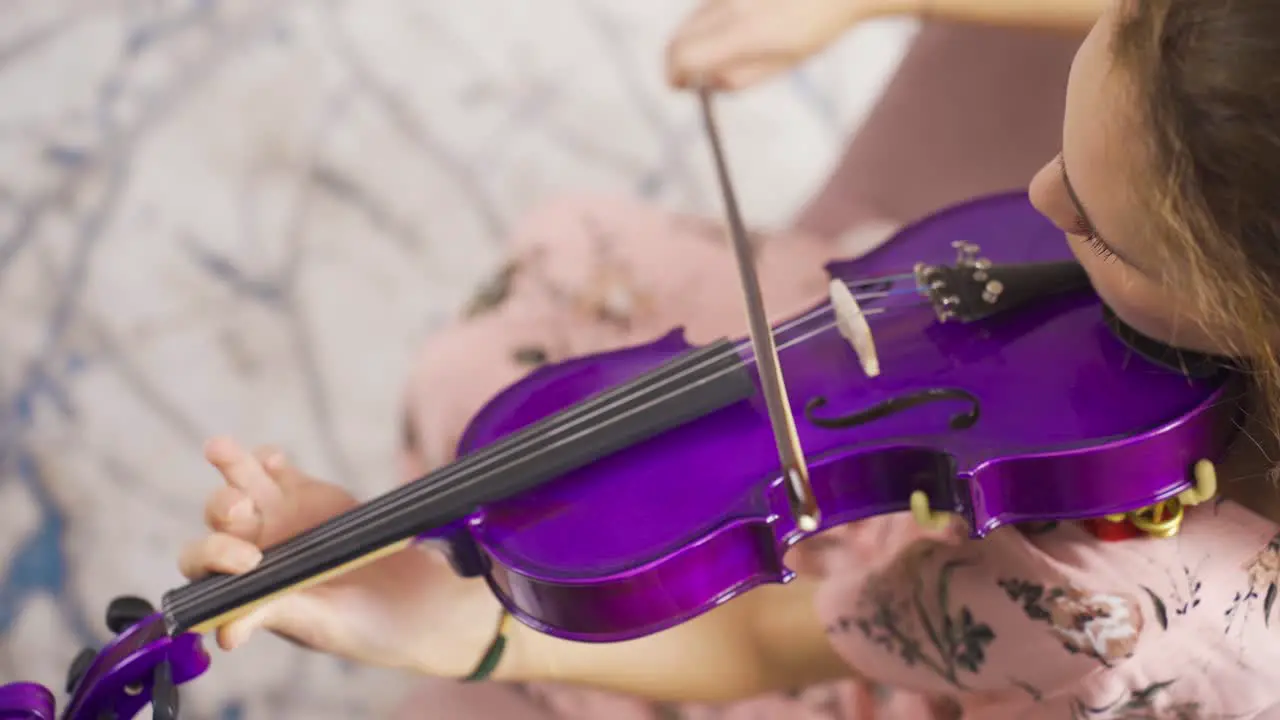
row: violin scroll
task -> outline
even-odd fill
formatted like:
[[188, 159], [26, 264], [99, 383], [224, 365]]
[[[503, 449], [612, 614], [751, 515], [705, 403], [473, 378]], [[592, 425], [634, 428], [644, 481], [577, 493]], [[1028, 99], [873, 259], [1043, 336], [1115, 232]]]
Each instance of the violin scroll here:
[[53, 692], [35, 683], [16, 683], [0, 687], [0, 720], [129, 720], [150, 704], [154, 720], [177, 720], [179, 713], [178, 686], [199, 676], [208, 668], [210, 660], [197, 635], [187, 634], [171, 637], [166, 632], [163, 619], [144, 599], [128, 596], [113, 600], [106, 611], [106, 624], [118, 637], [99, 651], [84, 648], [71, 663], [66, 678], [66, 689], [70, 697], [62, 713], [57, 713]]
[[0, 720], [56, 720], [54, 694], [43, 686], [33, 683], [13, 683], [0, 687]]
[[150, 704], [154, 720], [178, 720], [180, 704], [177, 687], [203, 673], [208, 667], [210, 660], [197, 635], [187, 634], [171, 637], [167, 632], [163, 618], [145, 599], [129, 596], [115, 598], [108, 606], [104, 623], [118, 636], [94, 656], [91, 650], [82, 651], [72, 663], [67, 680], [71, 698], [60, 720], [124, 720], [134, 717]]

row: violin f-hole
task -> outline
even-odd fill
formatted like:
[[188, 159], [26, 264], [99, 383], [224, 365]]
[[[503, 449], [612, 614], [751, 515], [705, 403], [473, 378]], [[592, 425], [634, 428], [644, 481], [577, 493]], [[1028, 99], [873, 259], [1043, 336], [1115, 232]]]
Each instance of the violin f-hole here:
[[871, 423], [928, 403], [950, 400], [959, 400], [969, 403], [969, 409], [953, 416], [948, 423], [952, 430], [967, 430], [977, 423], [981, 412], [981, 404], [977, 397], [967, 391], [957, 388], [931, 388], [885, 400], [870, 407], [847, 415], [834, 417], [820, 417], [815, 412], [828, 403], [826, 396], [815, 396], [807, 402], [804, 411], [806, 419], [814, 425], [826, 429], [848, 429]]

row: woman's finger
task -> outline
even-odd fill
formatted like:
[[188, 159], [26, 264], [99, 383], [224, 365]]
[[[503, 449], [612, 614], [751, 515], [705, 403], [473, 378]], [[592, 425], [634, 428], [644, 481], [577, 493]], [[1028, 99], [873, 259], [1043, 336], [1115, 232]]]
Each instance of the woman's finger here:
[[231, 438], [220, 437], [209, 440], [205, 447], [205, 455], [209, 462], [221, 473], [228, 485], [244, 492], [255, 504], [260, 511], [264, 512], [278, 504], [282, 494], [279, 486], [254, 455], [246, 451]]
[[792, 63], [783, 58], [775, 56], [761, 56], [753, 58], [746, 58], [722, 74], [719, 81], [722, 90], [734, 91], [753, 86], [786, 70]]
[[756, 19], [748, 19], [734, 24], [719, 34], [675, 44], [669, 50], [668, 63], [669, 81], [678, 87], [690, 87], [701, 84], [720, 90], [736, 90], [777, 72], [797, 62], [803, 55], [777, 32]]
[[715, 86], [715, 68], [729, 61], [743, 43], [742, 32], [743, 23], [734, 10], [725, 3], [712, 3], [703, 7], [681, 26], [667, 46], [665, 61], [669, 83], [676, 87], [687, 88], [697, 85]]
[[275, 446], [265, 446], [257, 449], [254, 454], [264, 469], [280, 489], [283, 495], [287, 496], [296, 488], [309, 478], [289, 461], [288, 457], [282, 450]]
[[678, 38], [700, 36], [706, 36], [731, 23], [737, 12], [731, 0], [708, 0], [701, 4], [681, 23], [674, 36]]
[[207, 527], [216, 532], [224, 533], [254, 543], [262, 532], [263, 521], [261, 514], [251, 498], [239, 488], [223, 486], [210, 495], [205, 505], [205, 520]]
[[337, 649], [336, 644], [341, 634], [335, 631], [335, 625], [338, 621], [329, 602], [312, 592], [285, 594], [253, 610], [244, 616], [218, 629], [216, 634], [219, 646], [225, 650], [232, 650], [246, 643], [253, 634], [260, 630], [268, 630], [296, 645], [321, 652], [330, 652]]
[[257, 460], [265, 466], [269, 463], [276, 465], [282, 465], [287, 463], [287, 458], [284, 452], [280, 447], [273, 445], [264, 445], [256, 447], [252, 453]]
[[214, 533], [187, 545], [179, 555], [179, 569], [185, 577], [194, 580], [212, 574], [242, 574], [256, 567], [262, 561], [262, 551], [253, 544], [242, 539], [223, 533]]

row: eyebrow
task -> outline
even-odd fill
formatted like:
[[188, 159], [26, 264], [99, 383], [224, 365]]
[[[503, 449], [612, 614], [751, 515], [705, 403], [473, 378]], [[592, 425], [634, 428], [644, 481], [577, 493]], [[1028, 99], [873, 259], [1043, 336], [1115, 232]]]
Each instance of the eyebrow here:
[[1074, 209], [1093, 234], [1096, 241], [1100, 243], [1118, 258], [1135, 269], [1142, 271], [1141, 266], [1135, 263], [1125, 254], [1119, 251], [1098, 232], [1095, 225], [1088, 212], [1079, 198], [1070, 180], [1064, 157], [1060, 153], [1058, 161], [1061, 177], [1069, 199]]

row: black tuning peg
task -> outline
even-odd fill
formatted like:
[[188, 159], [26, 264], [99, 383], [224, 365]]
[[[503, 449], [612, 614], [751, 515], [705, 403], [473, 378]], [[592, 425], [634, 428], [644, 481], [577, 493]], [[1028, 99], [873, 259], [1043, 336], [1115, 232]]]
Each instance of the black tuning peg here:
[[153, 606], [144, 599], [132, 596], [122, 596], [114, 599], [109, 603], [106, 613], [106, 625], [110, 631], [117, 634], [121, 633], [150, 615], [154, 612]]
[[178, 689], [172, 679], [172, 672], [168, 662], [162, 662], [156, 668], [153, 674], [152, 697], [152, 720], [177, 720], [179, 711], [179, 700]]
[[96, 658], [97, 654], [93, 649], [85, 648], [80, 651], [71, 663], [67, 673], [66, 682], [66, 692], [69, 694], [73, 692], [85, 675]]

